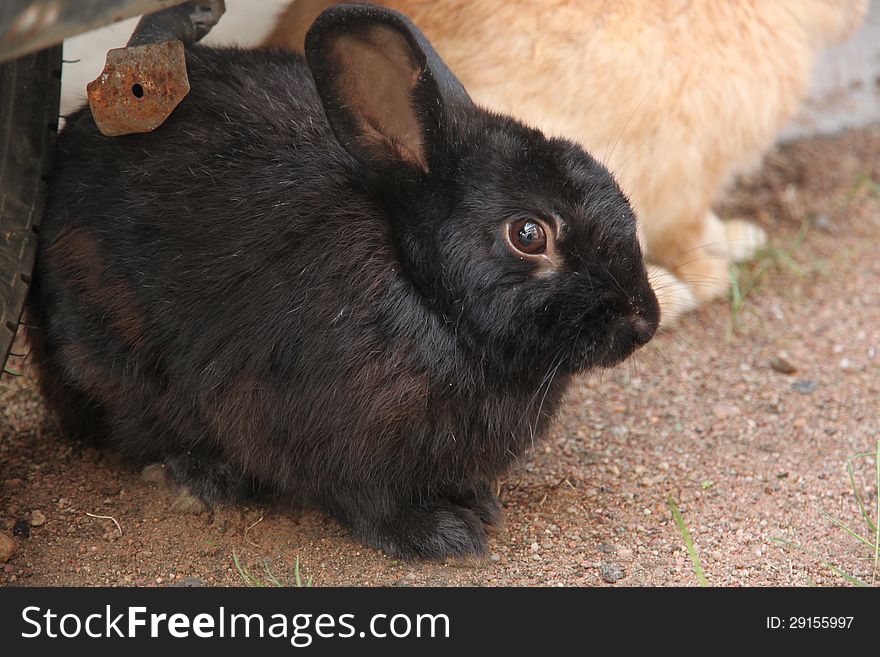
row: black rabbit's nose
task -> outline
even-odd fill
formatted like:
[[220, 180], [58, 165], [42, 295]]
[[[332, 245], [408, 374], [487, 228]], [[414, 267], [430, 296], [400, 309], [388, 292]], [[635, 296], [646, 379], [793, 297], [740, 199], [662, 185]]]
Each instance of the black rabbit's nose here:
[[658, 325], [635, 313], [629, 317], [630, 323], [635, 335], [635, 342], [640, 346], [649, 342], [655, 333]]

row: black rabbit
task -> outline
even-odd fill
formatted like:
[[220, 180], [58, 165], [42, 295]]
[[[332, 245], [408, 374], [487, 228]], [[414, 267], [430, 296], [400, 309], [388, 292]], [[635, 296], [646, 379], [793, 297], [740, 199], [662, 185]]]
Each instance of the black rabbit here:
[[660, 314], [642, 262], [632, 209], [607, 170], [578, 147], [477, 107], [416, 27], [400, 13], [365, 5], [339, 5], [321, 14], [308, 35], [306, 59], [279, 51], [191, 48], [186, 57], [193, 91], [154, 133], [104, 138], [85, 108], [71, 117], [59, 138], [29, 308], [35, 328], [30, 332], [45, 394], [69, 433], [101, 437], [121, 453], [140, 462], [162, 461], [174, 479], [208, 502], [266, 490], [324, 510], [339, 519], [361, 540], [397, 556], [433, 558], [485, 552], [486, 527], [500, 517], [494, 481], [546, 432], [572, 373], [616, 364], [653, 336]]

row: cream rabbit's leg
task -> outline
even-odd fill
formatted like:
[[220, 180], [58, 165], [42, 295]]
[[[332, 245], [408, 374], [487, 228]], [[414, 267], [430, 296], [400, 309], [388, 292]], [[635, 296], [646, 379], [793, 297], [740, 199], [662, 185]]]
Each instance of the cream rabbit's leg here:
[[668, 329], [677, 324], [681, 316], [697, 307], [698, 303], [690, 287], [677, 278], [670, 272], [662, 267], [652, 264], [647, 267], [650, 282], [661, 308], [661, 318], [660, 329]]
[[[655, 183], [655, 193], [641, 206], [647, 208], [639, 225], [642, 242], [647, 259], [668, 269], [677, 281], [687, 287], [694, 301], [689, 307], [726, 295], [730, 287], [729, 257], [711, 246], [725, 242], [724, 224], [718, 220], [710, 221], [710, 195], [703, 191], [709, 185], [679, 186], [667, 180], [665, 184]], [[661, 319], [668, 326], [668, 316]], [[675, 296], [686, 296], [679, 290]], [[661, 299], [661, 310], [666, 310]]]
[[707, 217], [706, 234], [706, 249], [715, 254], [726, 257], [736, 262], [741, 262], [753, 258], [757, 251], [767, 244], [767, 236], [765, 231], [760, 227], [750, 222], [740, 219], [734, 219], [723, 221], [713, 212], [709, 212]]

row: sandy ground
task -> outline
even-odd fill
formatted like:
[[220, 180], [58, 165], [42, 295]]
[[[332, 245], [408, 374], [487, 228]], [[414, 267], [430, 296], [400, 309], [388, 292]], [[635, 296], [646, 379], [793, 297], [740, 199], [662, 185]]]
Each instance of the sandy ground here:
[[[441, 563], [400, 562], [353, 542], [338, 524], [320, 515], [255, 504], [219, 508], [193, 516], [169, 512], [170, 493], [112, 455], [58, 438], [20, 358], [9, 363], [26, 374], [0, 380], [0, 534], [14, 542], [14, 554], [0, 570], [0, 583], [19, 585], [240, 585], [246, 583], [233, 558], [255, 578], [293, 583], [293, 566], [298, 558], [302, 575], [318, 585], [697, 585], [695, 572], [666, 501], [676, 498], [711, 585], [848, 585], [830, 566], [871, 583], [875, 581], [872, 551], [826, 517], [824, 512], [866, 535], [846, 469], [847, 458], [876, 449], [880, 429], [880, 127], [796, 144], [771, 155], [760, 173], [740, 185], [727, 199], [722, 214], [751, 217], [767, 229], [777, 250], [740, 270], [741, 285], [750, 288], [736, 314], [730, 303], [718, 302], [687, 318], [676, 333], [659, 336], [635, 359], [618, 369], [584, 378], [572, 387], [566, 409], [548, 440], [513, 469], [500, 488], [507, 523], [493, 534], [487, 559]], [[870, 507], [877, 504], [874, 459], [862, 456], [854, 461], [857, 487]]]

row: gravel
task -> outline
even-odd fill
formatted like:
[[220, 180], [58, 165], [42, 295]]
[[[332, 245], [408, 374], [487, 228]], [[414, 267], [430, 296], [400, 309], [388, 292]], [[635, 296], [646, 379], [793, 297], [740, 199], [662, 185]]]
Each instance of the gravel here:
[[802, 380], [794, 382], [791, 386], [792, 390], [803, 395], [807, 395], [811, 394], [817, 390], [819, 386], [818, 382], [810, 380]]
[[0, 564], [5, 564], [12, 556], [15, 551], [15, 543], [13, 539], [5, 534], [0, 533]]
[[604, 563], [599, 566], [600, 574], [603, 581], [607, 583], [615, 583], [624, 577], [623, 570], [618, 565], [612, 564]]
[[785, 358], [779, 355], [770, 358], [769, 365], [772, 370], [778, 373], [789, 375], [797, 372], [797, 368]]

